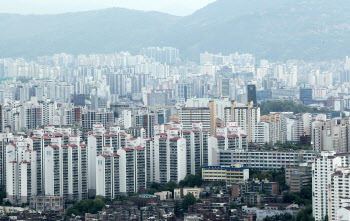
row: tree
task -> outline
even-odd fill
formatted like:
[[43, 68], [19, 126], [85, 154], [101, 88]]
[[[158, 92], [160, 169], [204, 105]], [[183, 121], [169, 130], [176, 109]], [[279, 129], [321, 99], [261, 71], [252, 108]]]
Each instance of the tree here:
[[3, 200], [5, 197], [6, 199], [6, 193], [5, 188], [6, 190], [5, 186], [0, 186], [0, 198], [2, 205], [4, 203]]
[[294, 203], [307, 206], [312, 204], [312, 188], [311, 184], [310, 184], [301, 189], [300, 193], [288, 193], [283, 197], [282, 201], [285, 203]]
[[153, 189], [148, 189], [148, 194], [153, 195], [155, 194], [153, 193], [159, 192], [157, 191], [159, 190], [155, 189], [151, 188]]
[[261, 115], [265, 115], [270, 113], [271, 112], [293, 112], [294, 114], [301, 113], [326, 113], [335, 112], [325, 109], [327, 108], [323, 108], [319, 110], [315, 108], [311, 108], [303, 105], [301, 104], [297, 104], [292, 101], [273, 101], [269, 100], [267, 101], [262, 102], [259, 104]]
[[89, 199], [78, 202], [75, 203], [72, 207], [67, 210], [67, 216], [71, 216], [72, 214], [81, 216], [85, 214], [85, 213], [89, 213], [96, 214], [97, 212], [102, 210], [102, 209], [106, 204], [106, 202], [104, 198], [100, 196], [98, 196], [94, 199]]
[[184, 187], [192, 187], [199, 186], [197, 187], [201, 186], [202, 182], [201, 176], [199, 174], [195, 175], [191, 174], [188, 174], [184, 179], [179, 182], [179, 186], [183, 188]]
[[264, 172], [256, 170], [250, 170], [250, 177], [254, 179], [256, 178], [260, 180], [268, 179], [269, 181], [276, 182], [278, 183], [280, 187], [280, 191], [288, 190], [289, 188], [285, 181], [285, 170], [284, 168], [280, 168], [282, 169], [276, 171], [270, 172]]
[[177, 200], [176, 199], [174, 206], [174, 213], [176, 217], [182, 217], [181, 204], [181, 202]]
[[194, 194], [188, 193], [184, 198], [182, 201], [182, 205], [183, 211], [186, 211], [187, 213], [189, 206], [190, 206], [195, 204], [196, 202], [196, 198], [192, 195]]
[[296, 221], [312, 221], [316, 220], [312, 217], [312, 207], [310, 206], [304, 209], [299, 211], [296, 218]]
[[150, 187], [151, 188], [156, 189], [160, 189], [161, 188], [161, 184], [159, 183], [153, 182]]
[[162, 188], [164, 191], [168, 191], [172, 192], [173, 195], [174, 193], [174, 189], [178, 188], [178, 187], [177, 183], [173, 181], [168, 181], [170, 182], [166, 183], [164, 187]]
[[236, 209], [240, 206], [235, 202], [232, 202], [230, 205], [230, 209]]

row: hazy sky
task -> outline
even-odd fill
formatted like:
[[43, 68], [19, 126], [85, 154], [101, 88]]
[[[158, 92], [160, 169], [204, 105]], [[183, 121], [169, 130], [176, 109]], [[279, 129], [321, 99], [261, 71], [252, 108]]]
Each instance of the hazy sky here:
[[81, 11], [113, 7], [120, 7], [143, 10], [152, 10], [164, 12], [177, 15], [187, 15], [192, 13], [198, 9], [203, 7], [209, 3], [216, 1], [214, 0], [0, 0], [0, 13], [9, 13], [32, 14], [50, 14], [66, 12]]

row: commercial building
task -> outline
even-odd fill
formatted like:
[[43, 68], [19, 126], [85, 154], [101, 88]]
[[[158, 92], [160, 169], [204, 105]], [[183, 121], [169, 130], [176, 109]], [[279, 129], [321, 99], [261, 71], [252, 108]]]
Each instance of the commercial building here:
[[300, 100], [304, 105], [308, 105], [312, 104], [313, 94], [313, 89], [311, 88], [300, 88]]
[[252, 101], [255, 108], [256, 107], [258, 106], [257, 99], [256, 85], [247, 85], [247, 92], [248, 102]]

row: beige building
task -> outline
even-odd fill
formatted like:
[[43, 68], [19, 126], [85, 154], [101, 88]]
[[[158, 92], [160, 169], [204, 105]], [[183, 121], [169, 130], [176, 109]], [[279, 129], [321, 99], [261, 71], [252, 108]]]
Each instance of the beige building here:
[[185, 196], [190, 193], [196, 198], [198, 199], [200, 195], [204, 190], [203, 188], [199, 188], [195, 187], [196, 188], [180, 188], [174, 189], [174, 199], [178, 200], [181, 199]]
[[157, 196], [158, 196], [161, 201], [172, 199], [172, 192], [168, 191], [163, 191], [161, 192], [157, 192], [153, 194]]

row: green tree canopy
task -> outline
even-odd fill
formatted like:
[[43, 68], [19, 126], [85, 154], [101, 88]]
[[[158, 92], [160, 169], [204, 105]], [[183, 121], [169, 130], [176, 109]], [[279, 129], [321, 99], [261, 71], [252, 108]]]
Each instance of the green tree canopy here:
[[178, 188], [178, 187], [177, 183], [173, 181], [169, 181], [162, 189], [165, 191], [169, 191], [173, 193], [174, 193], [174, 189]]
[[98, 196], [94, 199], [89, 199], [78, 202], [75, 203], [72, 207], [67, 210], [67, 216], [71, 216], [72, 214], [82, 216], [86, 213], [90, 213], [95, 214], [99, 211], [103, 210], [102, 209], [106, 204], [106, 202], [104, 198], [100, 196]]
[[266, 115], [270, 113], [271, 112], [293, 112], [294, 114], [301, 113], [326, 113], [333, 112], [324, 108], [319, 110], [316, 108], [312, 108], [299, 104], [297, 104], [292, 101], [266, 100], [268, 101], [264, 101], [259, 104], [261, 115]]
[[313, 221], [315, 220], [312, 215], [312, 208], [313, 207], [309, 206], [304, 209], [299, 211], [296, 218], [296, 221]]
[[196, 202], [196, 198], [192, 195], [194, 194], [188, 193], [184, 198], [182, 201], [182, 205], [183, 211], [188, 211], [189, 206], [194, 205]]
[[188, 174], [184, 179], [179, 182], [179, 186], [183, 188], [184, 187], [192, 187], [199, 186], [197, 187], [201, 186], [202, 182], [201, 175], [197, 174], [198, 175]]
[[294, 193], [296, 192], [291, 193], [287, 193], [283, 198], [283, 202], [286, 203], [295, 203], [299, 205], [303, 205], [308, 206], [312, 204], [312, 188], [311, 184], [310, 184], [301, 189], [300, 193]]
[[250, 178], [256, 179], [254, 178], [256, 178], [260, 180], [264, 180], [267, 179], [272, 182], [276, 182], [278, 183], [280, 187], [280, 191], [283, 191], [288, 189], [290, 188], [286, 185], [285, 178], [285, 169], [283, 168], [279, 169], [281, 170], [266, 172], [255, 170], [250, 170]]

